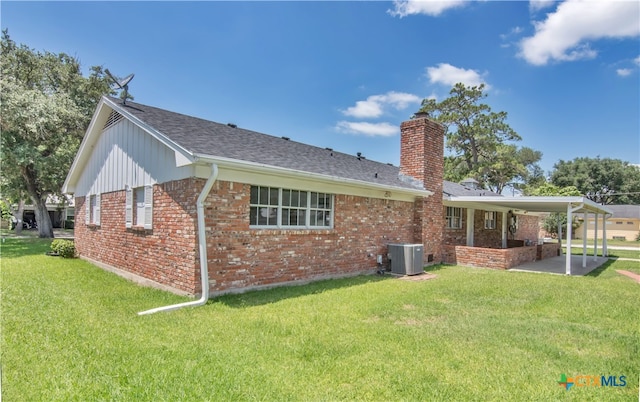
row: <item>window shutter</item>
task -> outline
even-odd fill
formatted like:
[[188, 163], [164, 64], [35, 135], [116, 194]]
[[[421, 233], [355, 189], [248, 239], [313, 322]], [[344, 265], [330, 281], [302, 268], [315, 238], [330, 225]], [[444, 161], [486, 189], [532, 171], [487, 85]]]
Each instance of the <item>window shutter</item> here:
[[153, 185], [146, 185], [145, 188], [145, 200], [144, 198], [145, 205], [144, 212], [145, 210], [144, 225], [144, 229], [152, 229], [153, 204]]
[[95, 197], [95, 205], [94, 222], [96, 225], [100, 225], [100, 221], [101, 201], [101, 194], [96, 194]]
[[88, 194], [85, 197], [85, 222], [88, 226], [91, 222], [91, 196], [92, 195]]
[[133, 220], [133, 191], [130, 186], [126, 186], [125, 191], [125, 224], [126, 228], [131, 228]]

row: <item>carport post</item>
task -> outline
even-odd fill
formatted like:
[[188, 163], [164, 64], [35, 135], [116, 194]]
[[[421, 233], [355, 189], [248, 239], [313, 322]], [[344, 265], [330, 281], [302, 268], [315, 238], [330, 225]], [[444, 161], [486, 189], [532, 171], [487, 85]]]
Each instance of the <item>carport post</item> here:
[[562, 223], [559, 215], [558, 220], [558, 242], [560, 246], [560, 255], [562, 255]]
[[571, 275], [571, 248], [572, 226], [572, 211], [571, 204], [568, 204], [567, 209], [567, 239], [566, 246], [567, 248], [565, 262], [565, 272], [567, 275]]
[[573, 208], [570, 202], [567, 206], [567, 247], [565, 267], [565, 272], [567, 275], [571, 275], [571, 251], [572, 229], [572, 219], [573, 221], [572, 213], [578, 211], [584, 207], [584, 203], [582, 203], [577, 206]]
[[608, 255], [607, 243], [606, 228], [606, 221], [607, 217], [606, 214], [607, 213], [603, 214], [603, 244], [602, 255], [603, 257], [607, 257]]
[[596, 261], [597, 259], [598, 249], [597, 245], [598, 231], [598, 214], [596, 211], [595, 216], [594, 224], [595, 222], [594, 233], [594, 253], [593, 260]]
[[587, 261], [587, 226], [588, 222], [587, 217], [588, 219], [587, 210], [583, 211], [583, 250], [582, 267], [586, 269]]

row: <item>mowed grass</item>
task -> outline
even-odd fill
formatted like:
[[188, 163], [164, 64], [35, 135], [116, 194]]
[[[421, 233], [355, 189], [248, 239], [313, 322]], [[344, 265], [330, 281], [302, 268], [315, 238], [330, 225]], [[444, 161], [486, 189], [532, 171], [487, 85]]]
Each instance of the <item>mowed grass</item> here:
[[[614, 272], [632, 261], [613, 261], [589, 277], [570, 277], [445, 266], [432, 268], [437, 278], [418, 282], [373, 276], [364, 276], [215, 298], [205, 306], [139, 317], [137, 311], [187, 300], [164, 292], [138, 286], [80, 260], [67, 260], [43, 255], [48, 248], [46, 241], [8, 239], [2, 246], [2, 395], [6, 401], [131, 400], [141, 401], [304, 400], [384, 400], [483, 401], [528, 400], [633, 401], [638, 397], [640, 285]], [[576, 387], [566, 390], [557, 383], [562, 375], [626, 376], [626, 387]]]
[[[608, 249], [607, 252], [609, 258], [620, 258], [633, 259], [640, 260], [640, 249], [636, 250], [626, 250]], [[583, 251], [582, 247], [571, 247], [572, 255], [582, 255]], [[587, 247], [587, 256], [593, 256], [594, 248], [590, 247]], [[598, 256], [602, 256], [602, 250], [600, 246], [598, 248]], [[566, 253], [566, 247], [563, 248], [563, 253]], [[640, 266], [640, 262], [636, 265]]]

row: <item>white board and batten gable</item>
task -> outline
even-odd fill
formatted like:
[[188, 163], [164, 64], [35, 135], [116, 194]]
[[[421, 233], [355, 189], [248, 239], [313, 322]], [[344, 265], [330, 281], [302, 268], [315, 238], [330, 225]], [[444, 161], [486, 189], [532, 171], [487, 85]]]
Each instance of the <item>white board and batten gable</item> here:
[[80, 196], [106, 193], [147, 186], [172, 180], [176, 180], [194, 176], [194, 166], [190, 164], [190, 154], [164, 139], [162, 135], [133, 118], [107, 98], [102, 98], [65, 182], [63, 192]]

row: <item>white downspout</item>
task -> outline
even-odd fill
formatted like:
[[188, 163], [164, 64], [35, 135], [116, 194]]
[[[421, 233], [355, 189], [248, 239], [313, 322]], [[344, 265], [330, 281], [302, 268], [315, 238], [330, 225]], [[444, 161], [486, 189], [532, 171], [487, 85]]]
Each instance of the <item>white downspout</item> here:
[[209, 276], [208, 271], [207, 246], [205, 226], [205, 221], [204, 202], [217, 178], [218, 174], [218, 166], [215, 164], [211, 164], [212, 174], [207, 180], [202, 191], [197, 200], [198, 242], [199, 246], [200, 264], [202, 291], [200, 299], [193, 301], [160, 307], [155, 308], [148, 310], [139, 312], [138, 315], [144, 315], [153, 314], [159, 312], [170, 311], [186, 307], [191, 307], [200, 306], [206, 304], [209, 298]]

